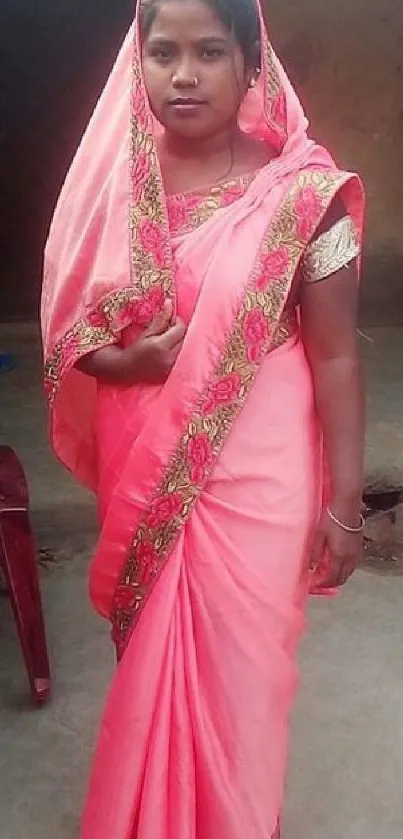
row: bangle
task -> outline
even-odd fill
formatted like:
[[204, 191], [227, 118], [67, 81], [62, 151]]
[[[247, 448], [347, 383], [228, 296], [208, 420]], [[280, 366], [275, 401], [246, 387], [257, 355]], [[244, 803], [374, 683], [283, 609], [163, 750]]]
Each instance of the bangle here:
[[331, 521], [335, 524], [345, 532], [353, 534], [359, 534], [364, 530], [365, 522], [364, 516], [360, 513], [360, 524], [356, 527], [352, 527], [344, 523], [337, 518], [332, 511], [329, 506], [325, 509]]

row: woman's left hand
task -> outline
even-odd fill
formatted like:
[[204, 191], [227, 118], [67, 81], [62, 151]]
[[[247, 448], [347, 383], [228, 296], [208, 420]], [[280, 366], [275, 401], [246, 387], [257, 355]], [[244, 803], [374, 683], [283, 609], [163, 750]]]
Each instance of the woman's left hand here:
[[[324, 512], [316, 531], [311, 552], [310, 570], [314, 577], [315, 588], [325, 589], [330, 588], [336, 588], [345, 584], [362, 560], [363, 552], [363, 532], [355, 533], [346, 532], [331, 519], [327, 512]], [[349, 519], [343, 519], [339, 519], [350, 525]], [[358, 522], [351, 522], [352, 527]]]

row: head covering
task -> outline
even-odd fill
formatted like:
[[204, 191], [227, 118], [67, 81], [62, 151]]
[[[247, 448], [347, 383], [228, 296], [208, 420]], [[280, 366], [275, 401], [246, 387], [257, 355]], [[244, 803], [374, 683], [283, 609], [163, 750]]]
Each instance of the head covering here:
[[[151, 113], [142, 72], [138, 15], [129, 32], [68, 174], [57, 205], [46, 247], [42, 305], [42, 322], [46, 389], [50, 406], [51, 436], [55, 450], [64, 463], [84, 482], [94, 486], [95, 469], [92, 418], [96, 394], [96, 383], [73, 366], [84, 355], [117, 341], [122, 330], [133, 323], [143, 327], [160, 309], [167, 297], [175, 298], [175, 277], [164, 190], [156, 147], [157, 134], [160, 129]], [[286, 161], [314, 146], [307, 138], [307, 122], [297, 97], [269, 42], [259, 3], [261, 26], [261, 72], [256, 87], [248, 92], [240, 110], [239, 121], [243, 130], [267, 140]]]

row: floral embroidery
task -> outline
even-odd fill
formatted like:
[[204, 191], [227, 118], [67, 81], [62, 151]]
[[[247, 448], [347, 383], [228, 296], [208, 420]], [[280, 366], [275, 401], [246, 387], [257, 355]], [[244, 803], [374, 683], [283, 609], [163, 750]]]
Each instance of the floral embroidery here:
[[150, 161], [148, 156], [145, 151], [141, 151], [136, 160], [136, 165], [133, 174], [133, 200], [137, 203], [141, 200], [144, 181], [147, 179], [150, 173]]
[[202, 485], [206, 475], [206, 471], [213, 461], [213, 454], [210, 439], [206, 433], [199, 433], [195, 436], [190, 438], [187, 447], [187, 454], [190, 467], [190, 476], [191, 482], [197, 486]]
[[174, 274], [170, 236], [165, 210], [165, 199], [153, 134], [153, 121], [142, 79], [138, 41], [136, 37], [134, 45], [133, 63], [132, 116], [131, 136], [132, 140], [132, 155], [130, 225], [131, 247], [131, 274], [132, 284], [138, 298], [154, 287], [163, 288], [165, 298], [174, 298], [173, 278]]
[[152, 286], [141, 298], [137, 297], [136, 289], [130, 287], [119, 291], [103, 299], [94, 310], [90, 312], [71, 329], [56, 346], [51, 355], [45, 362], [45, 391], [49, 404], [53, 402], [58, 391], [63, 374], [74, 366], [81, 357], [118, 341], [121, 331], [128, 326], [135, 325], [142, 329], [147, 328], [164, 306], [165, 292], [163, 286]]
[[203, 406], [203, 413], [206, 414], [212, 413], [221, 405], [227, 404], [238, 398], [241, 388], [242, 381], [240, 375], [234, 372], [224, 376], [211, 384], [208, 389], [206, 401]]
[[152, 506], [152, 508], [147, 520], [147, 523], [150, 528], [155, 528], [167, 522], [179, 514], [183, 503], [182, 496], [178, 493], [173, 493], [156, 500]]
[[283, 90], [282, 89], [273, 101], [272, 109], [272, 113], [273, 119], [275, 123], [284, 127], [286, 125], [287, 113], [286, 98]]
[[117, 342], [120, 331], [133, 322], [133, 306], [135, 295], [135, 290], [129, 287], [106, 297], [98, 303], [97, 307], [76, 323], [64, 336], [54, 348], [52, 354], [45, 360], [44, 375], [45, 391], [49, 404], [52, 404], [57, 394], [64, 373], [73, 367], [80, 358], [89, 353]]
[[159, 269], [163, 268], [165, 263], [165, 239], [163, 231], [158, 223], [150, 219], [146, 218], [141, 220], [138, 229], [138, 235], [142, 248], [153, 255], [156, 264]]
[[[132, 102], [132, 110], [133, 120], [135, 120], [135, 127], [136, 131], [142, 130], [144, 131], [147, 127], [147, 101], [142, 89], [141, 77], [138, 66], [136, 71], [136, 66], [134, 66], [133, 79]], [[134, 61], [134, 65], [136, 65], [137, 61]]]
[[264, 258], [262, 262], [261, 271], [260, 275], [257, 280], [257, 291], [263, 291], [272, 280], [281, 280], [287, 271], [289, 262], [289, 256], [287, 248], [285, 246], [281, 246], [268, 253]]
[[162, 286], [157, 286], [151, 288], [143, 297], [134, 304], [133, 309], [133, 322], [141, 328], [147, 328], [161, 310], [164, 304], [165, 295]]
[[280, 347], [291, 338], [298, 335], [298, 321], [297, 312], [294, 306], [289, 306], [287, 303], [280, 317], [278, 326], [275, 332], [270, 345], [270, 352]]
[[139, 565], [142, 569], [143, 580], [143, 584], [149, 583], [156, 575], [159, 569], [159, 557], [154, 545], [150, 542], [144, 541], [139, 547], [138, 555], [137, 558]]
[[[131, 286], [113, 294], [98, 303], [94, 310], [88, 313], [65, 334], [45, 363], [45, 390], [50, 403], [54, 400], [64, 372], [72, 367], [83, 355], [117, 341], [120, 331], [133, 322], [142, 327], [146, 327], [162, 307], [165, 299], [174, 296], [173, 279], [174, 275], [170, 242], [170, 232], [165, 215], [165, 202], [153, 135], [153, 122], [143, 85], [138, 47], [135, 42], [133, 61], [133, 80], [131, 100], [132, 122], [132, 153], [130, 226], [131, 248]], [[193, 229], [204, 223], [219, 209], [230, 205], [244, 193], [253, 176], [231, 180], [200, 195], [174, 196], [166, 201], [171, 232], [178, 233]], [[270, 80], [266, 94], [266, 105], [275, 123], [279, 116], [279, 99], [281, 85], [271, 46], [267, 44], [263, 60], [266, 64], [266, 77]]]
[[191, 204], [190, 199], [186, 201], [186, 196], [182, 195], [174, 195], [167, 198], [167, 210], [170, 230], [172, 234], [180, 232], [187, 227], [189, 215], [199, 204], [199, 199], [197, 196]]
[[297, 234], [299, 238], [309, 240], [314, 231], [317, 217], [321, 209], [320, 200], [314, 187], [310, 185], [301, 188], [295, 203], [295, 210], [298, 218], [297, 225]]
[[[221, 358], [204, 391], [190, 413], [191, 417], [182, 432], [176, 449], [149, 504], [136, 528], [115, 596], [111, 618], [118, 655], [123, 654], [130, 632], [142, 611], [155, 581], [161, 572], [175, 540], [187, 520], [220, 452], [226, 438], [250, 391], [261, 362], [268, 352], [284, 340], [284, 328], [287, 332], [289, 315], [284, 308], [295, 272], [314, 229], [320, 224], [333, 198], [348, 180], [348, 176], [337, 173], [301, 172], [290, 188], [286, 198], [270, 224], [261, 246], [254, 270], [234, 321], [233, 331], [222, 353]], [[173, 516], [157, 525], [154, 516], [158, 499], [164, 501], [163, 512], [169, 495], [174, 495]], [[262, 271], [271, 259], [276, 266], [276, 272], [284, 269], [283, 275], [265, 285], [262, 281]], [[126, 588], [136, 593], [131, 607], [126, 609], [121, 593]], [[150, 582], [149, 562], [141, 559], [144, 544], [151, 553], [153, 574]], [[300, 223], [299, 213], [304, 210], [304, 224]]]
[[240, 181], [236, 183], [230, 184], [223, 188], [221, 195], [221, 206], [229, 206], [240, 198], [245, 192], [245, 179], [240, 179]]
[[267, 322], [263, 312], [260, 308], [256, 308], [251, 311], [246, 313], [243, 324], [243, 336], [247, 351], [248, 360], [254, 363], [258, 362], [262, 355], [269, 336], [269, 331]]
[[266, 87], [264, 92], [265, 104], [265, 112], [268, 123], [273, 127], [275, 134], [285, 141], [287, 135], [286, 116], [286, 103], [285, 96], [273, 50], [270, 42], [266, 39], [262, 53], [262, 75], [266, 82]]
[[[124, 651], [130, 632], [143, 609], [154, 584], [162, 570], [176, 538], [189, 517], [227, 437], [253, 385], [260, 363], [268, 352], [286, 338], [291, 322], [283, 317], [283, 309], [295, 272], [307, 243], [334, 196], [347, 179], [339, 174], [300, 173], [278, 213], [270, 223], [251, 277], [218, 364], [197, 403], [191, 407], [188, 423], [180, 432], [177, 446], [136, 528], [115, 594], [112, 614], [113, 634], [120, 655]], [[62, 373], [83, 354], [117, 340], [120, 331], [135, 320], [143, 326], [156, 314], [165, 297], [174, 295], [174, 271], [164, 192], [153, 135], [153, 122], [141, 76], [139, 49], [134, 44], [132, 105], [132, 152], [130, 226], [131, 286], [104, 299], [63, 337], [47, 364], [47, 386], [50, 400], [54, 398]], [[280, 146], [285, 134], [286, 109], [282, 100], [281, 81], [271, 47], [266, 43], [263, 52], [266, 116]], [[190, 229], [204, 222], [216, 211], [240, 197], [239, 187], [225, 185], [213, 189], [192, 207]], [[177, 204], [175, 217], [180, 218], [181, 212]], [[186, 201], [196, 200], [188, 195]]]
[[[127, 609], [131, 609], [135, 606], [136, 598], [136, 594], [134, 590], [129, 588], [125, 586], [119, 586], [117, 590], [117, 595], [119, 602], [120, 606], [123, 611]], [[144, 546], [142, 546], [143, 559], [144, 557]]]
[[229, 206], [241, 197], [246, 191], [255, 176], [251, 175], [241, 176], [228, 182], [197, 193], [169, 196], [167, 200], [167, 208], [170, 231], [174, 234], [181, 234], [197, 228], [210, 219], [217, 210]]

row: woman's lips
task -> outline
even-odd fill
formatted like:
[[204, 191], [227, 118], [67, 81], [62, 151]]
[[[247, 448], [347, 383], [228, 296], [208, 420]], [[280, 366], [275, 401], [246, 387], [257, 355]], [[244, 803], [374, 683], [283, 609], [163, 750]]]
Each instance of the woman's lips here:
[[205, 100], [184, 97], [180, 98], [169, 101], [169, 108], [176, 114], [180, 116], [193, 116], [198, 115], [203, 108], [207, 104]]

